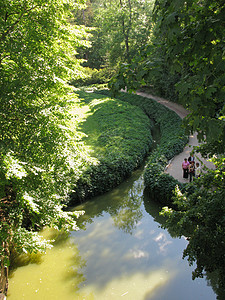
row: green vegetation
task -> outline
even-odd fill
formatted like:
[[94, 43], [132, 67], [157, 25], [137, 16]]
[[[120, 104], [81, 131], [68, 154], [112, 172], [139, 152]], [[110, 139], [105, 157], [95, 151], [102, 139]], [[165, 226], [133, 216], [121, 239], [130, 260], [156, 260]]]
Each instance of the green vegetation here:
[[180, 193], [179, 189], [176, 190], [176, 194], [174, 198], [174, 203], [177, 205], [178, 209], [174, 210], [166, 208], [163, 209], [163, 215], [168, 216], [167, 227], [173, 236], [180, 236], [185, 235], [189, 241], [189, 243], [183, 254], [184, 257], [188, 257], [188, 260], [191, 265], [196, 262], [197, 266], [193, 274], [193, 278], [202, 277], [205, 272], [211, 273], [215, 272], [218, 279], [218, 285], [224, 288], [225, 276], [224, 272], [225, 264], [224, 256], [225, 250], [224, 236], [225, 232], [224, 226], [225, 206], [224, 202], [225, 196], [225, 183], [224, 179], [225, 171], [224, 165], [225, 161], [223, 158], [215, 171], [210, 170], [203, 176], [194, 181], [192, 187], [192, 193]]
[[[143, 1], [139, 0], [88, 0], [86, 6], [84, 0], [26, 0], [3, 0], [0, 10], [0, 199], [0, 255], [2, 268], [8, 266], [10, 253], [14, 248], [18, 253], [44, 250], [48, 242], [42, 242], [36, 233], [43, 225], [66, 229], [77, 228], [76, 222], [79, 212], [69, 213], [64, 211], [64, 203], [80, 201], [106, 191], [117, 185], [142, 163], [151, 147], [150, 118], [160, 126], [161, 138], [159, 145], [150, 156], [145, 173], [145, 184], [147, 189], [169, 206], [175, 205], [176, 209], [164, 209], [169, 218], [168, 228], [177, 230], [179, 236], [185, 234], [190, 242], [184, 253], [191, 263], [198, 262], [194, 277], [203, 275], [205, 271], [218, 270], [221, 286], [225, 282], [223, 273], [225, 224], [224, 213], [224, 191], [225, 163], [224, 159], [225, 137], [225, 75], [224, 36], [225, 6], [224, 1], [172, 0]], [[192, 183], [192, 193], [184, 188], [164, 172], [168, 160], [181, 151], [187, 140], [179, 118], [174, 113], [162, 107], [154, 101], [129, 94], [119, 93], [117, 99], [110, 98], [106, 91], [96, 93], [80, 92], [75, 95], [73, 86], [106, 83], [117, 70], [116, 74], [109, 84], [114, 95], [123, 88], [133, 91], [143, 86], [182, 104], [191, 112], [183, 123], [187, 133], [197, 131], [199, 140], [204, 143], [196, 150], [213, 158], [217, 168]], [[176, 185], [177, 189], [173, 199], [171, 191]]]
[[223, 26], [224, 18], [225, 5], [223, 1], [182, 1], [172, 0], [170, 1], [158, 0], [155, 4], [153, 16], [154, 21], [153, 36], [143, 49], [134, 56], [130, 64], [126, 63], [122, 64], [118, 73], [112, 81], [110, 85], [113, 91], [117, 91], [126, 86], [130, 91], [135, 90], [144, 85], [151, 87], [157, 93], [161, 92], [161, 96], [169, 96], [172, 101], [178, 101], [191, 112], [185, 120], [185, 127], [191, 132], [197, 131], [199, 140], [207, 143], [207, 147], [203, 146], [202, 153], [211, 155], [220, 153], [224, 153], [225, 137], [225, 124], [224, 120], [225, 108], [224, 102], [225, 92], [224, 84], [225, 82], [224, 70], [225, 66], [224, 45], [224, 38], [225, 30]]
[[[224, 252], [225, 237], [224, 200], [223, 184], [225, 173], [224, 151], [225, 147], [225, 108], [224, 69], [225, 65], [224, 48], [224, 38], [225, 30], [223, 25], [225, 20], [225, 6], [224, 1], [181, 1], [173, 0], [169, 1], [157, 0], [153, 11], [154, 26], [151, 38], [144, 48], [134, 56], [131, 63], [121, 64], [119, 71], [109, 84], [114, 94], [119, 90], [126, 87], [132, 92], [145, 85], [156, 93], [169, 98], [182, 104], [191, 112], [184, 120], [183, 124], [187, 132], [192, 133], [196, 131], [202, 144], [197, 150], [204, 156], [214, 157], [214, 162], [217, 167], [215, 171], [210, 171], [210, 176], [204, 174], [200, 182], [195, 180], [192, 184], [193, 195], [181, 190], [173, 197], [177, 207], [179, 202], [178, 210], [165, 209], [167, 215], [171, 218], [167, 228], [176, 228], [181, 236], [186, 233], [187, 224], [191, 224], [187, 236], [190, 243], [184, 253], [191, 263], [196, 262], [197, 267], [193, 277], [202, 277], [205, 271], [219, 270], [220, 286], [224, 286], [223, 264], [221, 269], [220, 264], [224, 258], [221, 253]], [[161, 166], [154, 166], [156, 172], [161, 172]], [[221, 181], [221, 188], [218, 186]], [[182, 203], [185, 198], [185, 205]]]
[[179, 1], [170, 1], [166, 7], [163, 1], [157, 1], [155, 9], [155, 18], [157, 26], [156, 36], [162, 35], [160, 42], [169, 76], [177, 75], [175, 84], [178, 100], [191, 111], [184, 123], [185, 127], [191, 132], [197, 131], [199, 140], [204, 143], [198, 150], [204, 155], [214, 156], [214, 162], [217, 167], [215, 171], [210, 171], [199, 180], [194, 181], [192, 185], [192, 194], [176, 192], [174, 200], [180, 209], [172, 210], [165, 209], [166, 214], [169, 218], [168, 229], [176, 229], [177, 235], [185, 235], [190, 241], [183, 255], [188, 258], [190, 264], [196, 263], [197, 267], [193, 273], [193, 278], [201, 277], [207, 272], [217, 271], [218, 286], [225, 287], [224, 273], [224, 264], [225, 225], [224, 190], [225, 164], [224, 157], [225, 135], [225, 125], [224, 118], [225, 112], [224, 91], [224, 74], [223, 70], [225, 65], [224, 50], [224, 27], [220, 27], [224, 22], [225, 5], [223, 1], [206, 1]]
[[[177, 185], [182, 186], [179, 182], [169, 175], [164, 172], [169, 160], [182, 151], [185, 145], [188, 141], [188, 137], [185, 135], [184, 130], [181, 125], [183, 120], [174, 112], [151, 99], [132, 94], [122, 93], [118, 93], [117, 98], [139, 107], [147, 114], [149, 118], [155, 121], [155, 124], [159, 125], [160, 129], [161, 138], [158, 146], [149, 156], [144, 174], [145, 187], [151, 194], [151, 196], [164, 204], [171, 206], [173, 202], [172, 198], [173, 194], [173, 191]], [[108, 91], [100, 91], [101, 93], [108, 94]]]
[[179, 99], [191, 112], [185, 122], [187, 128], [192, 131], [197, 130], [199, 139], [207, 142], [207, 150], [209, 154], [220, 153], [224, 153], [225, 137], [225, 124], [223, 120], [225, 111], [224, 101], [225, 91], [224, 83], [225, 83], [224, 71], [225, 66], [224, 47], [224, 38], [225, 30], [223, 26], [224, 18], [225, 5], [223, 1], [196, 1], [183, 1], [170, 1], [168, 7], [164, 6], [164, 1], [157, 1], [155, 8], [155, 18], [159, 31], [165, 33], [160, 42], [166, 54], [166, 62], [170, 74], [179, 74], [179, 78], [175, 84]]
[[150, 198], [161, 203], [161, 204], [166, 205], [170, 207], [174, 207], [173, 202], [173, 194], [176, 186], [179, 186], [181, 190], [184, 186], [177, 180], [165, 172], [165, 168], [168, 163], [164, 155], [157, 154], [157, 150], [149, 157], [148, 164], [145, 170], [144, 178], [145, 186], [146, 190], [149, 192]]
[[89, 149], [89, 155], [93, 158], [91, 163], [85, 167], [80, 177], [74, 184], [74, 191], [71, 197], [71, 203], [82, 201], [89, 197], [92, 197], [110, 190], [121, 182], [130, 175], [133, 170], [140, 166], [150, 149], [152, 143], [151, 130], [151, 123], [149, 119], [140, 108], [134, 107], [131, 104], [99, 94], [92, 92], [78, 92], [81, 106], [86, 107], [86, 112], [87, 116], [84, 122], [80, 124], [79, 128], [85, 135], [82, 140]]
[[[82, 148], [77, 146], [77, 142], [80, 138], [76, 131], [72, 131], [67, 127], [72, 117], [69, 113], [72, 104], [75, 100], [75, 96], [66, 82], [72, 77], [81, 77], [80, 61], [74, 57], [75, 48], [86, 43], [84, 39], [86, 35], [84, 28], [80, 26], [73, 26], [67, 21], [71, 16], [71, 11], [74, 7], [74, 2], [61, 0], [50, 1], [27, 1], [7, 0], [1, 2], [0, 15], [0, 155], [0, 249], [1, 271], [9, 265], [9, 258], [11, 251], [24, 252], [35, 252], [44, 250], [47, 243], [41, 240], [35, 231], [44, 226], [51, 226], [67, 229], [72, 228], [77, 229], [76, 220], [79, 215], [79, 212], [69, 213], [63, 211], [63, 204], [72, 188], [71, 184], [77, 177], [76, 173], [82, 164], [82, 160], [80, 155]], [[77, 9], [83, 1], [76, 1]]]
[[115, 74], [115, 70], [109, 68], [97, 69], [92, 69], [88, 67], [85, 67], [83, 71], [83, 75], [81, 78], [75, 79], [73, 78], [70, 82], [70, 84], [76, 87], [80, 87], [85, 86], [95, 85], [95, 86], [99, 84], [99, 85], [104, 84], [107, 86], [107, 84], [111, 79], [114, 74]]
[[88, 0], [86, 9], [76, 14], [74, 21], [79, 24], [83, 24], [90, 27], [92, 35], [89, 39], [92, 43], [92, 47], [87, 49], [83, 47], [79, 47], [79, 57], [84, 58], [85, 59], [84, 66], [98, 69], [102, 68], [113, 67], [117, 68], [121, 62], [131, 62], [132, 57], [142, 49], [148, 42], [152, 24], [152, 11], [154, 3], [154, 0], [147, 0], [143, 1], [139, 0], [112, 0]]

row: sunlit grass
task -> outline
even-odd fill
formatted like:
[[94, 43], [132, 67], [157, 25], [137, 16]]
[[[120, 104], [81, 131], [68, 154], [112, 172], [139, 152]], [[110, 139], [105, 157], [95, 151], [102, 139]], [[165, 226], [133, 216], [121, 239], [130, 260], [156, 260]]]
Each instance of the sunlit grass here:
[[78, 137], [76, 143], [79, 147], [80, 164], [77, 172], [79, 178], [74, 184], [74, 191], [71, 198], [73, 203], [78, 202], [110, 190], [119, 184], [135, 170], [143, 161], [150, 149], [152, 142], [151, 129], [152, 125], [149, 119], [141, 109], [124, 101], [112, 98], [108, 95], [98, 94], [94, 92], [76, 91], [76, 96], [74, 100], [74, 104], [71, 110], [72, 118], [68, 126]]
[[80, 108], [80, 116], [79, 128], [84, 135], [83, 140], [87, 146], [93, 149], [92, 156], [101, 157], [110, 147], [110, 151], [116, 150], [120, 153], [129, 152], [131, 146], [132, 148], [132, 152], [138, 151], [138, 144], [136, 145], [137, 149], [134, 148], [134, 146], [136, 139], [145, 140], [146, 138], [150, 139], [150, 135], [146, 135], [148, 131], [146, 127], [150, 126], [147, 118], [143, 112], [135, 107], [124, 102], [102, 95], [91, 93], [80, 92], [79, 94], [81, 107]]

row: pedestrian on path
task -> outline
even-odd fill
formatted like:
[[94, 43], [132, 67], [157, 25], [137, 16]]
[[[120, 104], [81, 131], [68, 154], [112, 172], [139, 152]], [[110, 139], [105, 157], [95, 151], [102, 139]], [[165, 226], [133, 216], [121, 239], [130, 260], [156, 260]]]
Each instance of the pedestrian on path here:
[[190, 154], [190, 156], [188, 158], [188, 162], [191, 164], [192, 161], [196, 161], [195, 160], [194, 154]]
[[191, 182], [195, 176], [195, 162], [193, 161], [191, 161], [191, 164], [189, 166], [189, 181]]
[[200, 165], [197, 161], [196, 166], [196, 170], [195, 174], [196, 178], [200, 177], [201, 175], [202, 170], [201, 169]]
[[[184, 151], [176, 156], [170, 164], [166, 171], [169, 174], [179, 181], [182, 182], [186, 182], [187, 178], [184, 178], [183, 173], [179, 172], [181, 163], [183, 159], [184, 156], [188, 157], [188, 154], [193, 160], [193, 156], [195, 161], [195, 158], [193, 154], [194, 150], [191, 150], [190, 147], [197, 146], [199, 145], [196, 132], [193, 133], [193, 134], [189, 136], [189, 141], [188, 145], [184, 148]], [[187, 116], [190, 112], [180, 105], [176, 103], [172, 102], [154, 95], [138, 91], [137, 94], [144, 97], [152, 99], [174, 111], [183, 119]], [[211, 169], [215, 169], [215, 165], [207, 160], [200, 156], [201, 160], [202, 160], [204, 165]], [[201, 169], [201, 175], [203, 172], [201, 167]]]
[[187, 158], [185, 158], [182, 164], [183, 174], [183, 178], [188, 178], [188, 169], [190, 164], [187, 160]]

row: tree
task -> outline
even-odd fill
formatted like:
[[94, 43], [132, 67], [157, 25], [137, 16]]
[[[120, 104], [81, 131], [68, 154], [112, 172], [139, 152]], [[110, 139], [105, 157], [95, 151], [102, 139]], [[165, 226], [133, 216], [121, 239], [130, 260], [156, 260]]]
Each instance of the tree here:
[[[75, 2], [68, 0], [28, 0], [3, 0], [0, 9], [0, 132], [1, 139], [0, 144], [0, 214], [1, 218], [0, 231], [0, 258], [2, 267], [9, 265], [9, 254], [12, 249], [18, 253], [42, 250], [47, 246], [34, 231], [46, 225], [67, 229], [72, 226], [76, 230], [76, 218], [80, 213], [67, 213], [63, 210], [63, 206], [72, 188], [73, 180], [78, 176], [80, 165], [82, 164], [80, 155], [81, 149], [76, 145], [79, 138], [76, 128], [72, 129], [69, 123], [73, 115], [69, 112], [74, 104], [75, 97], [67, 83], [71, 76], [80, 76], [80, 63], [75, 57], [77, 47], [82, 44], [85, 36], [84, 27], [71, 26], [68, 21], [71, 16], [71, 10], [80, 6], [84, 2], [79, 0]], [[74, 127], [76, 123], [74, 115]]]
[[113, 86], [121, 88], [125, 84], [135, 89], [139, 87], [143, 83], [150, 85], [157, 88], [156, 81], [160, 82], [161, 88], [171, 82], [176, 90], [178, 97], [178, 101], [184, 105], [191, 112], [185, 120], [185, 125], [189, 132], [197, 131], [199, 140], [207, 143], [207, 150], [203, 147], [204, 155], [208, 151], [209, 154], [220, 153], [224, 153], [225, 137], [225, 124], [224, 120], [225, 110], [225, 79], [223, 71], [225, 67], [224, 44], [224, 38], [225, 31], [222, 25], [225, 20], [225, 5], [223, 1], [211, 1], [207, 0], [203, 1], [181, 1], [173, 0], [165, 1], [159, 0], [155, 2], [154, 13], [155, 26], [154, 27], [154, 37], [149, 45], [128, 65], [123, 65], [117, 77], [112, 83]]
[[[223, 1], [210, 1], [180, 1], [179, 4], [175, 1], [167, 1], [166, 7], [161, 1], [157, 1], [155, 10], [160, 19], [161, 34], [163, 34], [167, 52], [167, 62], [170, 66], [171, 72], [179, 72], [182, 78], [177, 82], [176, 87], [179, 97], [191, 112], [186, 121], [186, 125], [190, 131], [198, 131], [198, 136], [200, 140], [207, 141], [209, 153], [213, 154], [213, 152], [223, 153], [225, 141], [225, 125], [224, 121], [225, 107], [225, 91], [224, 87], [225, 79], [223, 70], [225, 66], [224, 47], [224, 27], [220, 25], [223, 24], [225, 20], [224, 14], [225, 10], [225, 5]], [[169, 26], [170, 30], [166, 31]]]
[[[164, 212], [169, 218], [167, 226], [176, 236], [185, 235], [189, 241], [187, 248], [184, 252], [191, 264], [196, 261], [197, 265], [192, 277], [202, 277], [205, 272], [217, 271], [220, 285], [224, 288], [224, 220], [224, 181], [225, 111], [225, 84], [224, 70], [225, 66], [224, 45], [224, 36], [225, 6], [224, 1], [196, 1], [159, 0], [155, 2], [154, 13], [154, 37], [138, 56], [134, 58], [130, 64], [122, 65], [117, 75], [111, 83], [112, 89], [116, 91], [126, 86], [131, 90], [135, 90], [143, 84], [151, 85], [158, 90], [172, 81], [179, 100], [190, 112], [184, 122], [187, 132], [191, 133], [197, 131], [199, 140], [204, 143], [197, 150], [205, 156], [214, 156], [214, 162], [216, 166], [216, 170], [209, 171], [191, 184], [191, 192], [182, 194], [178, 189], [175, 195], [174, 200], [179, 210], [165, 208]], [[159, 86], [155, 85], [158, 78]], [[163, 82], [163, 73], [166, 75]]]
[[225, 206], [224, 202], [225, 196], [225, 158], [213, 159], [217, 166], [216, 170], [210, 170], [203, 176], [197, 179], [193, 182], [191, 192], [182, 194], [177, 187], [173, 202], [178, 206], [177, 210], [168, 209], [168, 207], [163, 208], [163, 215], [166, 215], [168, 218], [166, 226], [173, 235], [181, 237], [183, 234], [189, 242], [187, 248], [184, 250], [183, 257], [187, 257], [191, 266], [196, 261], [196, 267], [193, 273], [193, 279], [197, 277], [203, 277], [206, 271], [208, 273], [217, 272], [218, 285], [224, 290], [225, 286], [225, 272], [224, 274], [225, 264], [224, 256], [225, 250]]
[[[88, 24], [96, 29], [95, 30], [91, 39], [92, 44], [92, 48], [86, 49], [84, 56], [88, 60], [85, 65], [96, 68], [103, 67], [109, 64], [112, 66], [117, 66], [122, 61], [129, 62], [134, 53], [137, 53], [142, 46], [148, 41], [149, 33], [151, 29], [151, 16], [153, 5], [153, 1], [151, 0], [146, 1], [136, 0], [117, 0], [113, 1], [107, 0], [96, 0], [91, 1], [90, 5], [84, 12], [85, 19], [90, 20], [90, 14], [94, 20]], [[97, 64], [99, 60], [102, 64]], [[79, 15], [77, 20], [80, 20]]]
[[196, 261], [197, 266], [193, 274], [193, 278], [203, 277], [205, 271], [209, 273], [216, 271], [218, 275], [219, 285], [224, 289], [225, 276], [224, 269], [224, 212], [224, 174], [225, 116], [225, 95], [223, 70], [225, 66], [224, 49], [224, 29], [222, 25], [224, 20], [225, 5], [223, 1], [204, 1], [166, 1], [157, 1], [155, 9], [156, 18], [159, 27], [167, 64], [171, 74], [179, 73], [179, 79], [176, 84], [179, 99], [191, 112], [183, 123], [189, 132], [197, 131], [199, 140], [204, 143], [197, 149], [204, 155], [215, 156], [214, 161], [217, 170], [208, 171], [199, 180], [195, 180], [192, 185], [193, 192], [181, 194], [178, 190], [174, 197], [179, 210], [175, 211], [165, 208], [164, 212], [169, 218], [167, 227], [178, 235], [185, 235], [190, 242], [184, 252], [184, 257], [187, 256], [191, 265]]

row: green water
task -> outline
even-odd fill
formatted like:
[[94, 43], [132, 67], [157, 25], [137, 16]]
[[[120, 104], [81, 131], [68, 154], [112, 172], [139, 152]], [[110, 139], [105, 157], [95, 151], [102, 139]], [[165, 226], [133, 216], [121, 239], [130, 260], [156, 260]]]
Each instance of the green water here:
[[29, 257], [30, 261], [25, 256], [18, 262], [20, 266], [10, 274], [8, 300], [31, 300], [35, 299], [50, 300], [111, 299], [146, 300], [150, 299], [159, 300], [195, 300], [202, 299], [207, 300], [216, 299], [216, 295], [205, 279], [198, 279], [192, 282], [191, 275], [193, 268], [189, 267], [187, 261], [182, 259], [182, 253], [187, 244], [186, 238], [176, 239], [172, 238], [166, 230], [159, 227], [165, 221], [158, 214], [160, 209], [157, 204], [149, 202], [143, 194], [143, 187], [142, 170], [138, 170], [130, 179], [111, 192], [79, 206], [73, 209], [83, 209], [87, 212], [80, 221], [81, 230], [72, 232], [68, 235], [46, 230], [42, 234], [46, 237], [50, 237], [55, 239], [54, 247], [47, 251], [46, 255]]

